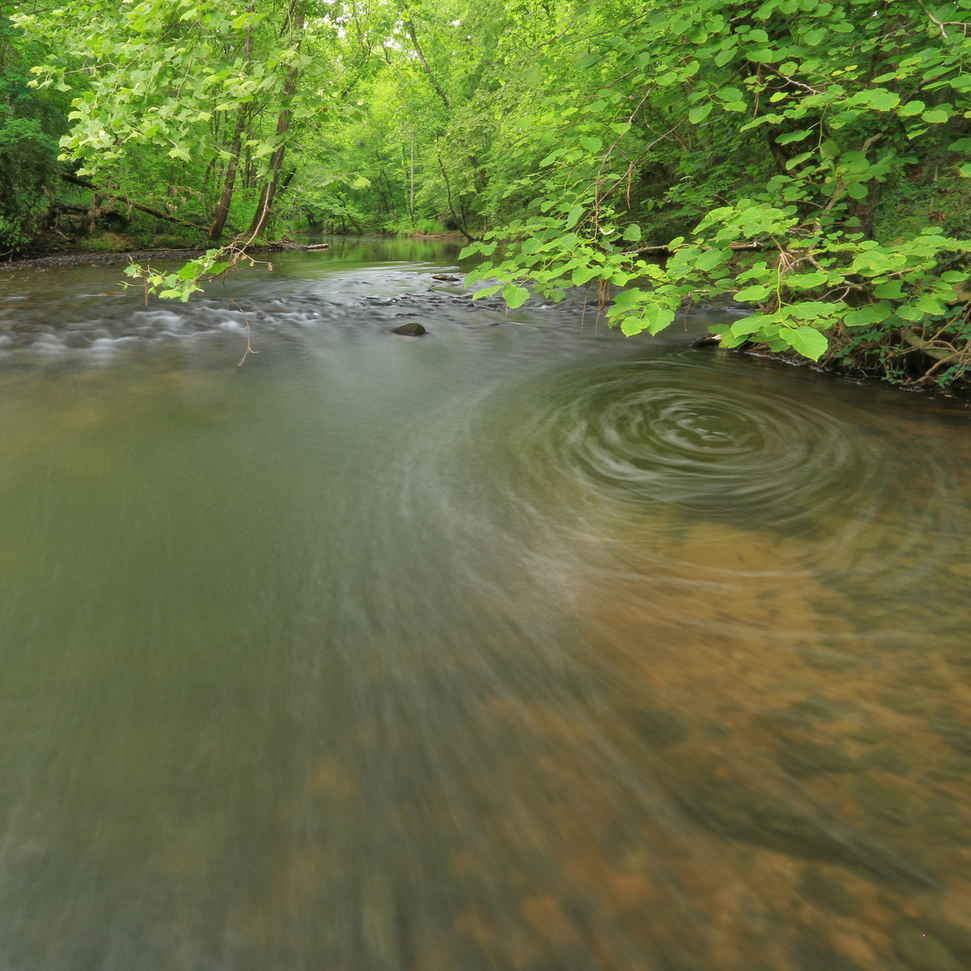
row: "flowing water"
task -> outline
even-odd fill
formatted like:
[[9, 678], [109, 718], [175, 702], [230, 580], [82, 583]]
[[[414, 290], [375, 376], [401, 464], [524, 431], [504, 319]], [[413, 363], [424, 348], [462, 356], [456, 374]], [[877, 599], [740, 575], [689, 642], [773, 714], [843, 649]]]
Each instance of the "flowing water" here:
[[[971, 967], [971, 446], [964, 407], [687, 345], [721, 309], [698, 312], [664, 338], [628, 340], [583, 316], [582, 294], [504, 314], [492, 299], [471, 304], [454, 248], [361, 240], [251, 268], [181, 306], [119, 292], [120, 267], [16, 269], [0, 281], [0, 971], [958, 971]], [[411, 320], [428, 328], [420, 340], [390, 333]], [[255, 351], [237, 371], [250, 321]]]

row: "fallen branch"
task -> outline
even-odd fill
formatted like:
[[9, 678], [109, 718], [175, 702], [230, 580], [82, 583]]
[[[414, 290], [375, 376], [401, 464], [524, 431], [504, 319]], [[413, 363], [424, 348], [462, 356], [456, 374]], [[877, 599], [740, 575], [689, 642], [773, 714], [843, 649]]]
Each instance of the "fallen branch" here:
[[178, 218], [139, 203], [135, 202], [125, 195], [106, 192], [90, 182], [70, 174], [62, 174], [61, 178], [66, 182], [101, 193], [109, 198], [117, 200], [136, 210], [144, 212], [158, 218], [185, 226], [197, 231], [200, 227], [182, 220]]

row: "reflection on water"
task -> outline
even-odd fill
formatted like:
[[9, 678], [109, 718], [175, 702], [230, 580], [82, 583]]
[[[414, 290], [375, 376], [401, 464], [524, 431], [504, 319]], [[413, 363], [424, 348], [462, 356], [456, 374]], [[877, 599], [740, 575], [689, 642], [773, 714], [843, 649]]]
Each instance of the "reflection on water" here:
[[[84, 300], [33, 292], [38, 311], [62, 316], [47, 332], [6, 303], [0, 387], [0, 867], [0, 967], [15, 969], [458, 971], [754, 971], [958, 971], [971, 965], [971, 655], [968, 639], [971, 546], [966, 411], [760, 362], [579, 329], [580, 301], [505, 314], [493, 304], [471, 307], [460, 283], [432, 280], [440, 265], [375, 264], [336, 255], [285, 258], [273, 272], [235, 280], [236, 310], [214, 291], [188, 307], [142, 307], [134, 296]], [[238, 371], [241, 312], [252, 316], [259, 354]], [[102, 285], [102, 270], [63, 273], [75, 295]], [[420, 340], [390, 336], [401, 316], [422, 320], [430, 335]]]

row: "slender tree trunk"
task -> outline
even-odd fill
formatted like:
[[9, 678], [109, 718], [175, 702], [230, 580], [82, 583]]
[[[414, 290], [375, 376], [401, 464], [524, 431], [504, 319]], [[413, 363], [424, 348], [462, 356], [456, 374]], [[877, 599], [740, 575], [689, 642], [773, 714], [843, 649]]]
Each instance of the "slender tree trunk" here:
[[228, 163], [224, 179], [222, 192], [214, 219], [208, 234], [209, 240], [218, 240], [222, 235], [228, 216], [234, 192], [234, 186], [238, 168], [242, 134], [245, 127], [245, 115], [241, 112], [235, 129], [233, 142], [230, 148], [231, 158]]
[[[235, 181], [238, 169], [242, 138], [246, 123], [246, 111], [242, 109], [237, 120], [230, 149], [231, 158], [228, 162], [223, 183], [223, 188], [215, 216], [208, 235], [210, 240], [218, 240], [222, 235], [229, 213], [234, 191]], [[249, 64], [252, 59], [253, 27], [248, 25], [244, 49], [244, 63]], [[255, 11], [255, 0], [250, 0], [247, 9], [248, 14]]]
[[446, 186], [448, 207], [455, 223], [461, 233], [470, 242], [475, 242], [476, 240], [465, 228], [462, 222], [456, 212], [452, 201], [450, 183], [445, 167], [439, 155], [438, 160]]
[[[272, 206], [277, 189], [279, 175], [286, 149], [286, 145], [283, 137], [290, 128], [293, 112], [288, 106], [280, 113], [277, 124], [276, 135], [281, 144], [271, 155], [268, 173], [261, 192], [259, 201], [247, 235], [252, 239], [263, 231], [272, 212]], [[290, 98], [295, 90], [299, 71], [295, 66], [288, 74], [283, 94], [284, 101]], [[291, 7], [291, 31], [295, 33], [303, 29], [305, 19], [303, 12]], [[299, 51], [299, 40], [296, 47]]]

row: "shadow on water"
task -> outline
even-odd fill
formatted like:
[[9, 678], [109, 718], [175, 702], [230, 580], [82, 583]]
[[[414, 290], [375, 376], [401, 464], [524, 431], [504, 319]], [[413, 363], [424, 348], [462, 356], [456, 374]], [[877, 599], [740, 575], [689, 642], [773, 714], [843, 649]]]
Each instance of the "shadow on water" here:
[[[637, 344], [582, 319], [582, 293], [553, 308], [533, 300], [509, 316], [493, 301], [471, 303], [451, 252], [334, 250], [286, 257], [233, 279], [233, 304], [215, 287], [187, 306], [144, 305], [135, 294], [109, 296], [112, 267], [2, 283], [0, 366], [0, 808], [0, 967], [13, 969], [531, 971], [957, 971], [971, 965], [971, 654], [968, 647], [971, 499], [966, 411], [770, 364], [684, 349], [683, 335]], [[259, 354], [236, 371], [249, 319]], [[389, 333], [408, 319], [427, 327], [421, 340]]]

